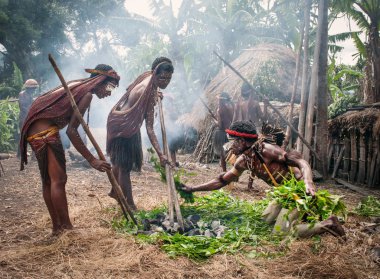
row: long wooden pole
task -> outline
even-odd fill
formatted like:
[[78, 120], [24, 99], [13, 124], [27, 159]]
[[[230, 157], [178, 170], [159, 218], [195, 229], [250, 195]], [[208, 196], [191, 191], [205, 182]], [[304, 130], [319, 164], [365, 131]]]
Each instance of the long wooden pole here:
[[[275, 113], [279, 115], [279, 116], [291, 129], [302, 141], [309, 149], [315, 156], [319, 161], [320, 159], [316, 152], [310, 145], [298, 132], [288, 120], [282, 115], [280, 111], [276, 108], [269, 102], [268, 101], [268, 105], [272, 108]], [[240, 72], [235, 69], [235, 68], [222, 58], [219, 54], [214, 51], [213, 53], [220, 59], [236, 74], [246, 83], [251, 87], [251, 89], [255, 90], [255, 89], [247, 79], [242, 76]], [[265, 96], [259, 92], [257, 92], [261, 97], [265, 98]]]
[[[173, 203], [174, 207], [176, 213], [177, 221], [182, 230], [184, 230], [184, 222], [182, 216], [178, 199], [176, 192], [172, 166], [170, 164], [166, 164], [165, 166], [167, 186], [168, 186], [169, 206], [169, 215], [171, 226], [174, 222]], [[162, 136], [163, 142], [163, 146], [164, 152], [167, 157], [168, 161], [171, 162], [170, 154], [169, 149], [167, 138], [162, 105], [161, 99], [162, 98], [158, 97], [158, 102], [160, 119]]]
[[[78, 108], [71, 92], [64, 78], [51, 54], [49, 54], [49, 60], [52, 65], [64, 88], [72, 106], [74, 114], [80, 122], [85, 132], [90, 140], [96, 151], [100, 159], [100, 160], [107, 161], [101, 149], [92, 134], [84, 120]], [[107, 171], [107, 175], [111, 184], [117, 195], [119, 203], [122, 209], [124, 215], [127, 220], [126, 212], [128, 212], [130, 218], [137, 226], [137, 222], [134, 216], [132, 211], [128, 205], [121, 188], [113, 174], [112, 170]]]

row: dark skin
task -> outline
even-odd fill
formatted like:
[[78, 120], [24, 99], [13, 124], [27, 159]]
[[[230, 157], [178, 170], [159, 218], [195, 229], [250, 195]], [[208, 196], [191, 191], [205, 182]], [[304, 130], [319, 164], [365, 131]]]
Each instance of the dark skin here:
[[[169, 163], [167, 156], [164, 155], [160, 147], [153, 127], [154, 123], [154, 107], [156, 103], [157, 98], [162, 98], [162, 93], [158, 92], [158, 88], [165, 89], [171, 81], [172, 73], [163, 71], [155, 76], [152, 76], [153, 80], [154, 99], [149, 102], [149, 106], [146, 113], [145, 118], [146, 128], [149, 139], [159, 158], [161, 165], [165, 167], [165, 164]], [[120, 185], [127, 200], [128, 205], [134, 210], [137, 208], [134, 202], [132, 192], [132, 186], [130, 176], [130, 172], [123, 168], [116, 165], [112, 167], [114, 174], [118, 181], [119, 185]], [[131, 92], [128, 101], [121, 109], [122, 110], [128, 109], [134, 105], [143, 94], [151, 78], [149, 77], [135, 87]], [[116, 195], [111, 188], [110, 196], [116, 199]]]
[[[223, 131], [228, 128], [231, 124], [233, 118], [234, 110], [234, 106], [233, 102], [229, 99], [225, 98], [219, 98], [219, 102], [217, 112], [218, 127]], [[220, 155], [220, 166], [225, 173], [226, 169], [226, 157], [225, 152], [222, 148]]]
[[[295, 158], [292, 156], [287, 156], [286, 152], [278, 146], [267, 143], [264, 143], [262, 153], [261, 153], [265, 163], [270, 171], [273, 172], [280, 167], [285, 167], [289, 166], [298, 168], [300, 172], [295, 174], [297, 179], [303, 178], [306, 186], [306, 193], [313, 196], [315, 195], [315, 187], [312, 178], [312, 171], [308, 163], [304, 159]], [[239, 172], [237, 174], [231, 170], [227, 171], [222, 177], [227, 183], [225, 184], [217, 178], [205, 183], [191, 187], [185, 185], [183, 189], [188, 192], [217, 190], [225, 186], [230, 182], [237, 181], [238, 177], [242, 174], [244, 170], [247, 170], [247, 166], [244, 157], [238, 155], [244, 154], [248, 156], [251, 152], [249, 148], [251, 147], [253, 143], [248, 141], [243, 138], [235, 138], [231, 147], [233, 153], [239, 156], [233, 167]], [[267, 180], [267, 174], [261, 170], [255, 170], [255, 174], [260, 178]]]
[[[67, 180], [67, 175], [65, 171], [60, 165], [50, 147], [48, 147], [47, 155], [48, 165], [49, 181], [43, 184], [43, 196], [51, 218], [53, 227], [52, 233], [55, 235], [66, 229], [72, 229], [73, 227], [69, 217], [65, 187]], [[30, 136], [55, 126], [62, 128], [68, 124], [67, 132], [66, 132], [71, 142], [78, 151], [90, 164], [94, 168], [99, 171], [103, 172], [111, 170], [111, 165], [105, 161], [97, 159], [92, 155], [83, 142], [77, 130], [80, 124], [79, 120], [75, 116], [73, 113], [71, 117], [66, 119], [43, 119], [37, 120], [32, 124], [28, 130], [27, 135]], [[83, 115], [88, 108], [95, 93], [100, 99], [111, 95], [111, 91], [106, 91], [107, 82], [104, 82], [91, 92], [86, 93], [82, 99], [77, 104], [79, 111]]]
[[260, 107], [259, 103], [255, 100], [255, 95], [253, 90], [251, 89], [243, 90], [242, 88], [241, 96], [235, 106], [235, 109], [233, 118], [233, 122], [240, 120], [250, 120], [254, 122], [259, 122], [263, 120], [263, 114]]

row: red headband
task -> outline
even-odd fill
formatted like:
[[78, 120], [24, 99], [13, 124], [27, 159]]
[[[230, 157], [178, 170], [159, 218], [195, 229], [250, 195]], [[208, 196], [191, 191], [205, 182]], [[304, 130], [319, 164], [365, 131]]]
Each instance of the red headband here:
[[257, 134], [253, 134], [243, 133], [228, 129], [226, 129], [225, 132], [232, 136], [234, 136], [246, 138], [252, 138], [254, 139], [258, 137], [258, 135]]

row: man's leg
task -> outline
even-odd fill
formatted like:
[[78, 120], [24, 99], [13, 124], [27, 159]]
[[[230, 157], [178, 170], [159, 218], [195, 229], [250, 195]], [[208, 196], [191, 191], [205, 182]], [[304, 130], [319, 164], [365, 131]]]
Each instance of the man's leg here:
[[298, 237], [302, 238], [306, 238], [321, 234], [326, 232], [330, 233], [336, 237], [343, 238], [341, 239], [346, 240], [346, 236], [344, 230], [337, 217], [336, 216], [332, 216], [327, 219], [321, 222], [317, 223], [312, 227], [311, 228], [309, 224], [300, 224], [296, 226], [296, 233]]
[[53, 208], [57, 214], [60, 225], [60, 230], [68, 229], [72, 229], [73, 227], [69, 217], [67, 199], [65, 190], [65, 186], [67, 181], [67, 176], [65, 171], [59, 163], [54, 152], [51, 147], [47, 147], [48, 169], [50, 180], [50, 193], [51, 201]]
[[222, 146], [220, 154], [220, 165], [221, 167], [223, 172], [226, 172], [227, 170], [226, 163], [226, 159], [225, 152]]
[[[112, 165], [112, 171], [119, 185], [120, 185], [121, 182], [119, 180], [119, 167], [116, 165]], [[112, 186], [111, 185], [111, 189], [108, 195], [112, 198], [116, 199], [117, 201], [117, 195]]]
[[136, 210], [137, 208], [134, 202], [133, 197], [132, 190], [132, 186], [130, 176], [130, 171], [125, 170], [127, 169], [119, 168], [118, 181], [122, 189], [123, 193], [127, 200], [128, 205], [130, 206], [132, 210]]
[[50, 181], [46, 182], [43, 182], [43, 197], [46, 205], [48, 209], [49, 214], [51, 218], [53, 227], [52, 231], [53, 235], [59, 233], [61, 226], [61, 224], [57, 213], [53, 205], [51, 198], [51, 185]]

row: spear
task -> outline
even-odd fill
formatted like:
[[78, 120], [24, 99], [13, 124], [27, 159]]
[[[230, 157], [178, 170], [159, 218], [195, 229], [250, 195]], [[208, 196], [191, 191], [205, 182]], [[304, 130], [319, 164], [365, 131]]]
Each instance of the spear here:
[[[290, 128], [301, 140], [308, 148], [314, 155], [318, 160], [322, 160], [319, 157], [316, 152], [304, 138], [299, 134], [298, 130], [294, 128], [292, 124], [282, 115], [280, 111], [276, 108], [269, 102], [267, 102], [269, 106], [273, 109], [274, 113], [275, 111], [279, 116]], [[250, 86], [251, 89], [256, 91], [255, 89], [247, 79], [243, 77], [241, 73], [237, 70], [230, 64], [226, 61], [215, 51], [212, 52], [221, 60], [237, 75], [246, 83]], [[259, 92], [257, 92], [261, 97], [266, 98], [264, 95]]]
[[[61, 82], [64, 88], [72, 106], [74, 114], [80, 122], [85, 132], [90, 140], [96, 151], [100, 159], [100, 160], [107, 161], [103, 153], [84, 120], [79, 110], [71, 92], [64, 78], [51, 54], [49, 54], [48, 58]], [[113, 174], [112, 170], [108, 170], [107, 175], [109, 180], [118, 197], [118, 201], [120, 205], [123, 212], [125, 218], [128, 219], [126, 213], [127, 211], [130, 218], [137, 226], [137, 222], [134, 217], [133, 213], [127, 203], [121, 188]]]

